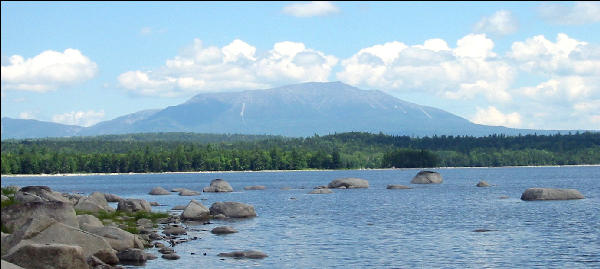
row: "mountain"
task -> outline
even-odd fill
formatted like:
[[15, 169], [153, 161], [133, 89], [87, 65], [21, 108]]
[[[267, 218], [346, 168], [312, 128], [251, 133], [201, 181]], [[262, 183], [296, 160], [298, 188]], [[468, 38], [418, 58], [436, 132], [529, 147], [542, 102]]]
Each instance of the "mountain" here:
[[[152, 110], [142, 111], [99, 123], [93, 126], [81, 129], [74, 133], [72, 129], [65, 130], [63, 135], [86, 135], [117, 134], [147, 132], [177, 132], [266, 134], [298, 137], [354, 131], [415, 136], [450, 135], [464, 135], [481, 136], [501, 133], [510, 135], [534, 133], [554, 133], [558, 131], [548, 131], [517, 129], [493, 126], [479, 125], [445, 111], [404, 101], [377, 90], [362, 90], [340, 82], [315, 83], [311, 82], [261, 90], [252, 90], [240, 92], [206, 93], [196, 95], [185, 103], [160, 110]], [[24, 133], [13, 134], [13, 130], [5, 127], [3, 118], [3, 138], [17, 137]], [[39, 136], [52, 136], [48, 133], [41, 133], [42, 127], [34, 134]]]
[[1, 133], [2, 139], [17, 138], [33, 138], [56, 137], [74, 136], [78, 134], [84, 127], [72, 125], [68, 125], [41, 121], [29, 119], [13, 119], [5, 117], [1, 119]]

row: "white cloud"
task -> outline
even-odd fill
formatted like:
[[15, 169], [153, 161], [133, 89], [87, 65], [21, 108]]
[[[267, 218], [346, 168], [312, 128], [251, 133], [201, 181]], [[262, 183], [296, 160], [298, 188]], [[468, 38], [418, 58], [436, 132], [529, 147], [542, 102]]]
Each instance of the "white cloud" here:
[[90, 126], [101, 121], [105, 114], [103, 110], [99, 111], [90, 110], [86, 111], [75, 111], [69, 112], [62, 114], [53, 115], [52, 120], [54, 122], [64, 124], [73, 125], [86, 126], [84, 127]]
[[362, 49], [351, 57], [342, 61], [342, 71], [337, 73], [337, 79], [356, 86], [364, 86], [393, 92], [406, 91], [429, 91], [450, 99], [472, 99], [480, 95], [492, 100], [504, 102], [510, 100], [510, 95], [507, 91], [514, 77], [514, 68], [506, 62], [499, 60], [493, 50], [494, 42], [483, 34], [470, 34], [457, 41], [457, 46], [452, 50], [443, 39], [430, 39], [421, 44], [409, 46], [401, 42], [395, 41]]
[[513, 16], [511, 12], [506, 10], [500, 10], [490, 16], [482, 18], [479, 22], [476, 23], [474, 27], [474, 31], [480, 33], [485, 33], [500, 36], [508, 35], [513, 33], [517, 31], [518, 27], [518, 23], [517, 18]]
[[587, 2], [576, 2], [572, 5], [563, 3], [554, 3], [550, 4], [546, 3], [541, 5], [538, 10], [540, 15], [545, 19], [553, 23], [571, 25], [577, 25], [600, 22], [600, 2], [585, 1]]
[[30, 112], [22, 112], [20, 113], [19, 114], [19, 119], [34, 119], [35, 117], [34, 113]]
[[1, 81], [2, 89], [10, 89], [30, 91], [43, 92], [54, 90], [62, 86], [70, 86], [93, 78], [97, 72], [97, 65], [78, 50], [74, 49], [67, 49], [63, 52], [58, 52], [50, 50], [45, 51], [34, 57], [26, 59], [19, 55], [14, 55], [9, 58], [7, 65], [1, 65]]
[[475, 115], [471, 120], [472, 122], [480, 124], [496, 126], [517, 127], [521, 127], [521, 115], [516, 112], [505, 114], [501, 112], [494, 106], [490, 106], [486, 109], [484, 109], [477, 107], [477, 111]]
[[335, 5], [330, 2], [326, 1], [313, 1], [306, 3], [297, 3], [291, 4], [283, 8], [283, 12], [286, 14], [297, 17], [304, 17], [323, 16], [339, 12], [339, 9]]
[[313, 81], [327, 81], [332, 68], [337, 64], [337, 58], [306, 47], [303, 43], [287, 41], [276, 43], [271, 50], [264, 53], [257, 54], [255, 47], [241, 40], [237, 39], [222, 48], [214, 47], [205, 47], [200, 39], [195, 39], [192, 45], [173, 58], [166, 61], [165, 65], [154, 70], [146, 71], [137, 70], [125, 72], [118, 77], [119, 84], [124, 88], [134, 93], [142, 95], [169, 97], [189, 95], [196, 93], [210, 91], [219, 91], [235, 89], [254, 89], [278, 86], [282, 84]]

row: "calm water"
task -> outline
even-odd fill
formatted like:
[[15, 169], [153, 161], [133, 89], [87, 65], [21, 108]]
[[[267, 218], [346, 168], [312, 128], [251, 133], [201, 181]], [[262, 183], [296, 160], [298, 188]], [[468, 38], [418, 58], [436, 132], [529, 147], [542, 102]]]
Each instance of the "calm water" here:
[[[237, 201], [254, 205], [259, 216], [250, 220], [227, 221], [215, 221], [211, 224], [195, 226], [190, 234], [202, 239], [178, 245], [174, 248], [182, 258], [176, 261], [158, 259], [147, 263], [143, 268], [222, 268], [245, 267], [278, 268], [415, 268], [600, 268], [600, 167], [544, 167], [529, 168], [436, 169], [444, 177], [444, 183], [438, 185], [411, 185], [409, 180], [420, 170], [376, 170], [175, 174], [89, 176], [58, 177], [2, 178], [2, 185], [46, 185], [57, 191], [90, 193], [94, 191], [113, 193], [125, 197], [146, 199], [168, 205], [153, 210], [166, 211], [176, 205], [185, 205], [192, 198], [199, 200], [208, 207], [215, 201]], [[520, 200], [521, 192], [530, 187], [576, 188], [588, 199], [567, 201], [525, 202]], [[236, 191], [232, 193], [207, 193], [194, 197], [181, 197], [177, 195], [153, 196], [147, 194], [155, 185], [169, 189], [179, 187], [200, 190], [216, 178], [222, 178], [228, 181]], [[334, 190], [334, 194], [320, 195], [307, 194], [313, 186], [324, 185], [339, 177], [360, 177], [370, 181], [370, 189]], [[253, 249], [265, 252], [270, 256], [262, 260], [221, 259], [217, 253]], [[211, 235], [207, 230], [226, 224], [237, 229], [238, 233], [222, 236]], [[408, 190], [385, 190], [388, 184], [410, 185], [415, 189]], [[266, 185], [267, 191], [244, 191], [243, 186]], [[497, 186], [486, 188], [474, 187], [479, 180], [485, 180]], [[494, 231], [479, 233], [474, 229], [489, 229]], [[160, 256], [154, 248], [147, 251]], [[280, 190], [289, 186], [293, 190]]]

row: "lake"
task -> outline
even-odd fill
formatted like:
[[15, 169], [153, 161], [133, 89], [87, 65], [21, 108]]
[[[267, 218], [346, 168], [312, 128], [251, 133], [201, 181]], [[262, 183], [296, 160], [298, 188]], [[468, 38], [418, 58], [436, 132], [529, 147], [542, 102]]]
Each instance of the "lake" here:
[[[443, 184], [415, 185], [409, 182], [419, 169], [316, 171], [264, 172], [104, 175], [47, 177], [2, 177], [2, 186], [46, 185], [57, 191], [89, 194], [94, 191], [113, 193], [125, 198], [140, 198], [150, 201], [156, 201], [167, 206], [154, 207], [154, 211], [166, 211], [176, 205], [186, 205], [193, 197], [208, 207], [216, 201], [234, 201], [252, 204], [259, 217], [234, 221], [212, 220], [212, 224], [193, 226], [190, 235], [202, 238], [175, 246], [175, 252], [182, 257], [174, 262], [162, 259], [156, 249], [146, 250], [160, 257], [136, 268], [237, 268], [250, 267], [273, 268], [532, 268], [600, 268], [600, 166], [578, 167], [459, 168], [431, 169], [442, 174], [444, 180]], [[520, 200], [521, 192], [530, 187], [575, 188], [587, 198], [582, 200], [525, 202]], [[199, 196], [185, 197], [176, 195], [154, 196], [146, 194], [157, 185], [169, 190], [178, 187], [200, 191], [215, 178], [226, 179], [234, 189], [234, 193], [203, 193]], [[334, 190], [333, 194], [307, 194], [314, 186], [327, 185], [331, 180], [343, 177], [357, 177], [367, 179], [371, 186], [367, 189]], [[244, 260], [217, 257], [218, 253], [248, 249], [260, 250], [270, 256], [261, 260]], [[233, 226], [239, 233], [217, 236], [209, 232], [212, 228], [223, 225]], [[386, 190], [387, 184], [403, 184], [414, 188], [405, 190]], [[264, 185], [266, 190], [244, 191], [243, 186]], [[494, 186], [486, 188], [474, 187], [479, 180], [485, 180]], [[488, 229], [490, 232], [473, 232], [477, 229]], [[281, 190], [289, 186], [292, 190]]]

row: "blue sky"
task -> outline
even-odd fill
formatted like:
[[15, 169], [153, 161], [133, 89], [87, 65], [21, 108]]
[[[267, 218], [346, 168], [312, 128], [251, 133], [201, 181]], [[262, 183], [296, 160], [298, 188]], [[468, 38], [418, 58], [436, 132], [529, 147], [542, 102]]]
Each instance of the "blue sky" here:
[[2, 117], [27, 118], [86, 126], [130, 113], [180, 104], [196, 94], [204, 92], [261, 89], [309, 81], [341, 81], [363, 89], [378, 89], [407, 101], [440, 108], [478, 123], [537, 129], [600, 129], [600, 2], [594, 2], [233, 2], [1, 2]]

